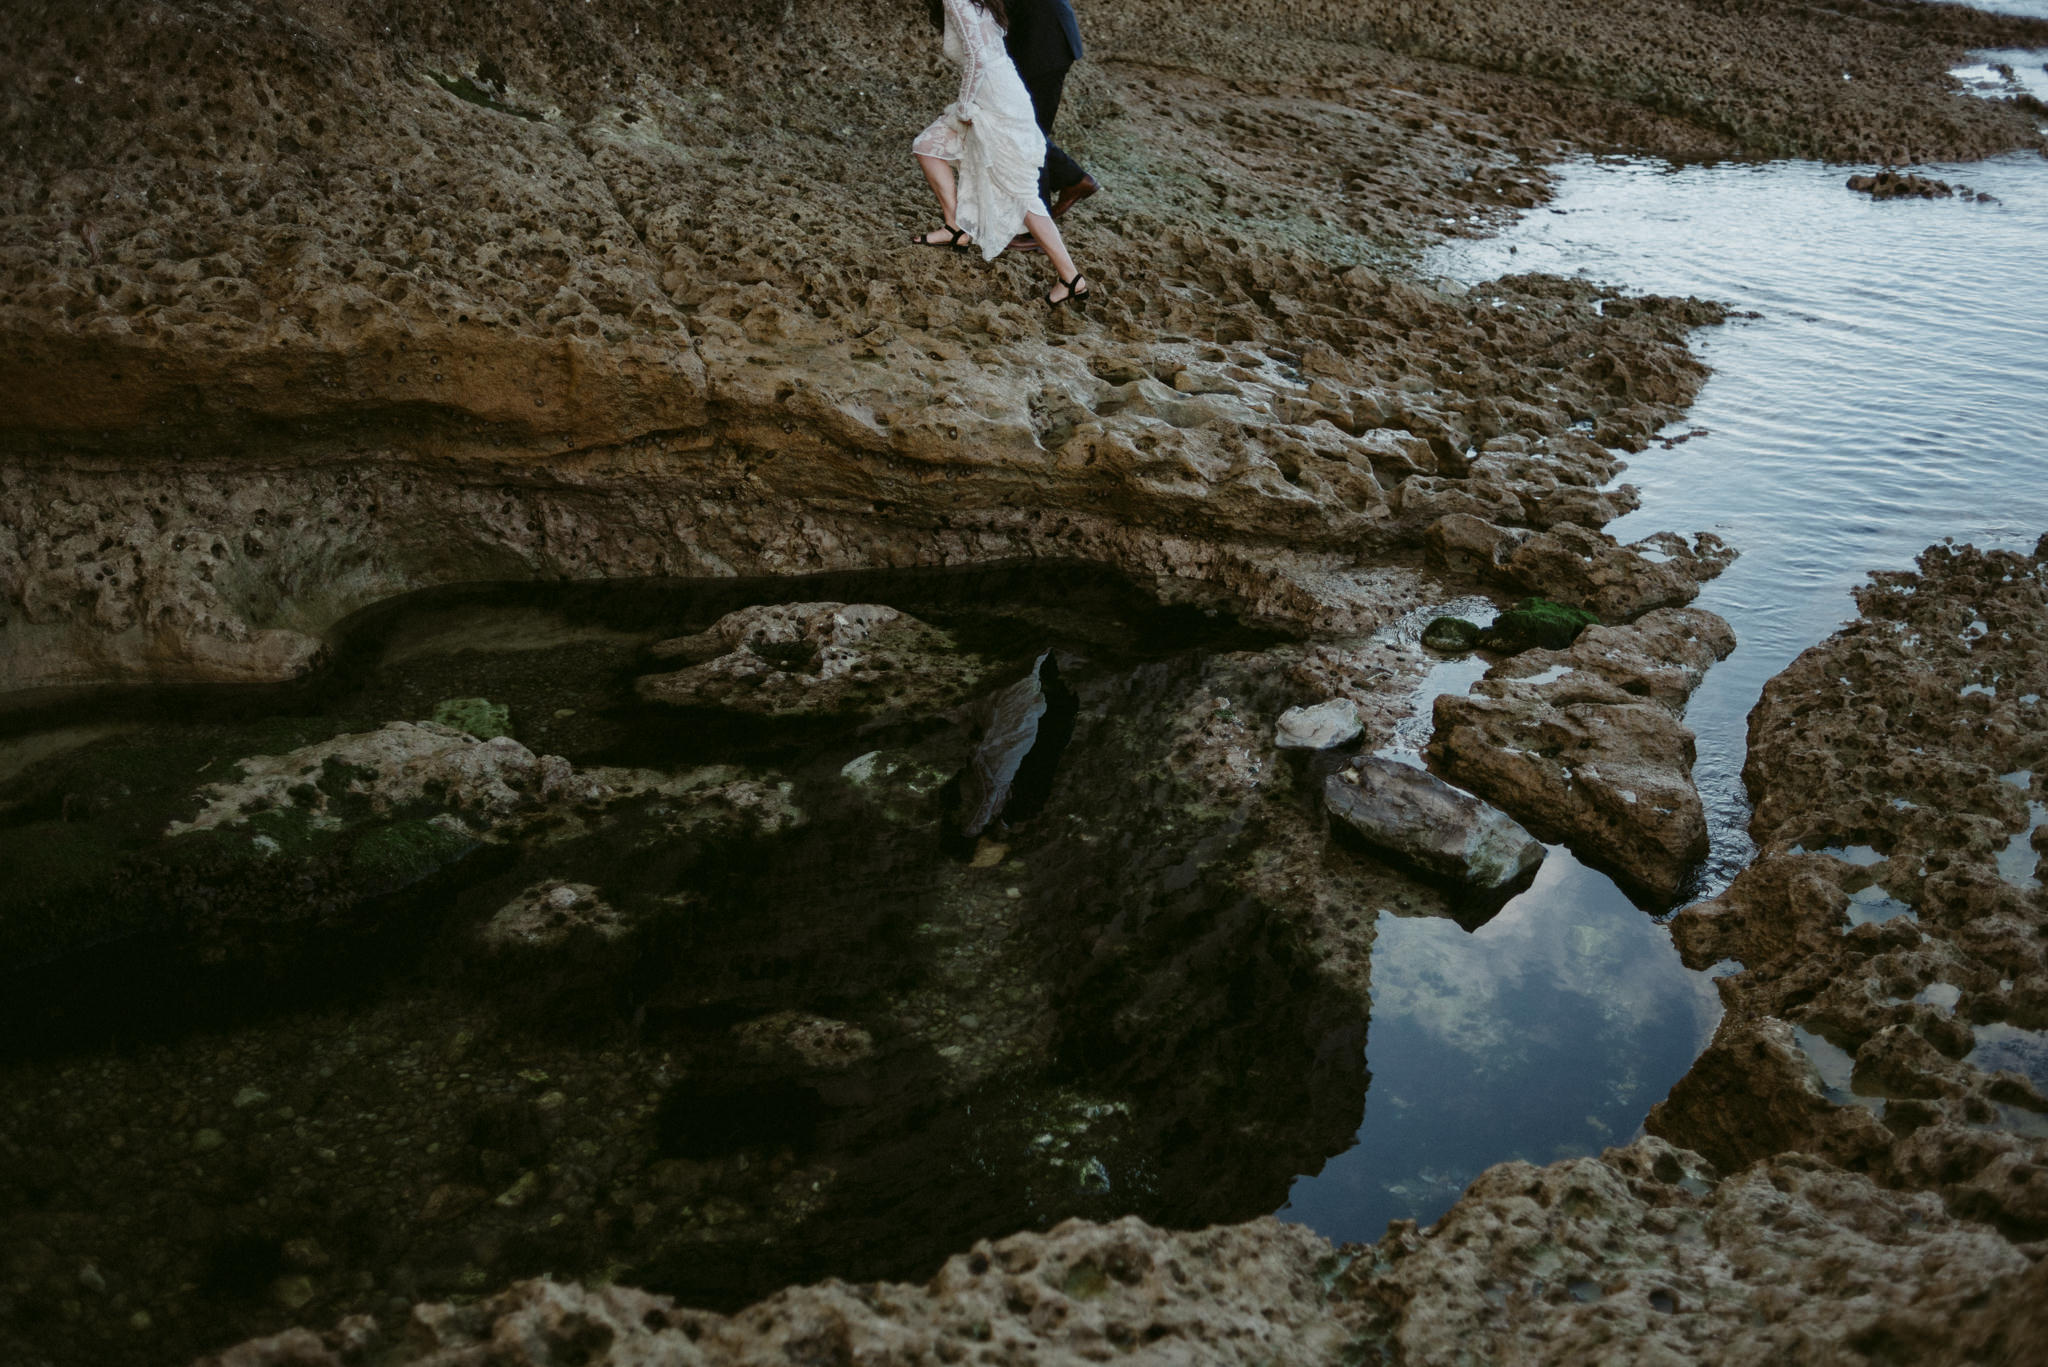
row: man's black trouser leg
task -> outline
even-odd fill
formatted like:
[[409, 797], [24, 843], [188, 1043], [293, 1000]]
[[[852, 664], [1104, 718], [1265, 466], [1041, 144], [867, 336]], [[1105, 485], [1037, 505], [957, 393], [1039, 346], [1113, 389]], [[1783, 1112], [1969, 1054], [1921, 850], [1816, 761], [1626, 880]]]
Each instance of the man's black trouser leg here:
[[1080, 182], [1086, 173], [1075, 160], [1050, 140], [1050, 134], [1061, 100], [1068, 67], [1023, 76], [1033, 104], [1036, 121], [1047, 137], [1046, 160], [1040, 177], [1040, 196], [1049, 204], [1061, 192]]

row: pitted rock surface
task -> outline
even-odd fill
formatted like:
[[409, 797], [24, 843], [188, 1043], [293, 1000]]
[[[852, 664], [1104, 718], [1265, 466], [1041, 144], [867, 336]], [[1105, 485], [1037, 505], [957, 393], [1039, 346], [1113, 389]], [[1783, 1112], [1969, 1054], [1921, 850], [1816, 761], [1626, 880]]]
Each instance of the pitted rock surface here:
[[937, 710], [963, 700], [989, 683], [997, 663], [959, 650], [947, 633], [883, 605], [801, 602], [747, 608], [727, 615], [702, 633], [657, 644], [651, 651], [656, 658], [690, 661], [681, 671], [642, 676], [635, 690], [648, 701], [722, 709], [763, 716], [834, 715]]
[[1708, 852], [1705, 816], [1693, 779], [1694, 737], [1681, 720], [1684, 704], [1710, 665], [1734, 649], [1734, 635], [1720, 617], [1702, 610], [1663, 608], [1632, 625], [1588, 627], [1565, 651], [1528, 651], [1493, 667], [1468, 696], [1445, 694], [1435, 702], [1435, 729], [1427, 752], [1433, 766], [1526, 824], [1540, 838], [1565, 841], [1586, 860], [1609, 868], [1645, 896], [1665, 903], [1676, 895], [1689, 868]]
[[1956, 1320], [1990, 1302], [2010, 1316], [2042, 1280], [2031, 1259], [1989, 1229], [1953, 1219], [1927, 1194], [1901, 1195], [1802, 1154], [1784, 1155], [1718, 1181], [1698, 1156], [1648, 1138], [1626, 1148], [1543, 1167], [1508, 1162], [1488, 1170], [1438, 1224], [1419, 1234], [1402, 1221], [1339, 1281], [1399, 1362], [1732, 1363], [1939, 1361], [1950, 1351]]
[[589, 1367], [764, 1367], [799, 1362], [900, 1365], [954, 1362], [1076, 1364], [1116, 1359], [1146, 1363], [1231, 1364], [1259, 1361], [1307, 1367], [1336, 1360], [1346, 1347], [1346, 1329], [1327, 1307], [1321, 1276], [1337, 1263], [1328, 1245], [1303, 1228], [1268, 1219], [1194, 1233], [1169, 1234], [1129, 1218], [1108, 1226], [1069, 1221], [1047, 1234], [1022, 1233], [954, 1256], [926, 1286], [825, 1284], [785, 1291], [732, 1318], [683, 1309], [666, 1298], [615, 1286], [593, 1290], [551, 1281], [528, 1281], [472, 1306], [415, 1306], [398, 1342], [359, 1320], [323, 1337], [302, 1329], [243, 1345], [206, 1361], [206, 1367], [341, 1367], [360, 1343], [381, 1363], [439, 1367], [538, 1367], [572, 1351]]
[[2045, 1268], [1990, 1230], [1953, 1219], [1931, 1195], [1893, 1193], [1811, 1157], [1791, 1155], [1723, 1180], [1697, 1155], [1651, 1139], [1539, 1169], [1519, 1162], [1495, 1166], [1428, 1232], [1400, 1220], [1377, 1245], [1335, 1248], [1302, 1228], [1267, 1219], [1192, 1233], [1167, 1233], [1130, 1218], [1106, 1226], [1071, 1220], [1046, 1234], [1020, 1234], [955, 1255], [926, 1285], [830, 1283], [786, 1290], [728, 1318], [637, 1291], [535, 1279], [470, 1304], [418, 1303], [398, 1325], [356, 1316], [324, 1334], [298, 1328], [203, 1359], [198, 1367], [539, 1367], [572, 1354], [588, 1367], [763, 1367], [797, 1360], [895, 1367], [941, 1363], [1321, 1364], [1363, 1358], [1415, 1363], [1735, 1363], [2026, 1362]]
[[275, 756], [251, 756], [238, 761], [239, 777], [206, 786], [206, 805], [188, 822], [175, 823], [170, 833], [210, 829], [244, 819], [250, 813], [308, 802], [316, 819], [331, 799], [312, 784], [332, 765], [347, 773], [348, 790], [370, 796], [381, 808], [401, 805], [434, 794], [449, 805], [492, 821], [554, 803], [571, 804], [599, 801], [612, 791], [592, 775], [580, 774], [560, 756], [537, 756], [509, 736], [483, 742], [463, 730], [433, 722], [398, 723], [374, 731], [354, 733]]
[[[1026, 263], [980, 271], [896, 249], [901, 224], [929, 211], [901, 156], [945, 82], [921, 14], [874, 0], [828, 17], [736, 0], [659, 14], [625, 0], [508, 16], [464, 3], [424, 12], [250, 2], [226, 11], [175, 8], [130, 25], [117, 12], [30, 4], [8, 10], [4, 58], [29, 99], [5, 183], [37, 188], [0, 207], [0, 384], [17, 395], [0, 464], [0, 690], [99, 682], [291, 678], [318, 664], [328, 629], [361, 607], [422, 586], [489, 580], [760, 574], [1058, 557], [1207, 582], [1239, 596], [1250, 614], [1313, 629], [1351, 625], [1368, 607], [1331, 587], [1456, 511], [1524, 530], [1596, 525], [1630, 505], [1608, 448], [1638, 447], [1682, 409], [1704, 374], [1683, 341], [1719, 309], [1529, 276], [1466, 295], [1405, 280], [1400, 261], [1451, 223], [1472, 232], [1535, 200], [1569, 118], [1649, 146], [1725, 145], [1729, 136], [1643, 109], [1627, 81], [1602, 95], [1477, 54], [1488, 30], [1519, 52], [1522, 26], [1474, 7], [1448, 31], [1346, 7], [1313, 17], [1276, 5], [1217, 29], [1156, 4], [1090, 18], [1092, 52], [1067, 102], [1076, 144], [1117, 188], [1071, 225], [1082, 261], [1114, 288], [1084, 316], [1043, 314]], [[1857, 39], [1934, 49], [1950, 40], [1856, 21]], [[1958, 137], [1988, 137], [2002, 113], [1953, 100]], [[1636, 62], [1653, 60], [1651, 5]]]
[[[1751, 719], [1747, 769], [1760, 857], [1722, 896], [1680, 913], [1672, 934], [1691, 965], [1736, 959], [1744, 970], [1719, 982], [1728, 1011], [1711, 1047], [1650, 1118], [1650, 1128], [1732, 1167], [1789, 1147], [1820, 1153], [1899, 1187], [1939, 1192], [1952, 1209], [2034, 1239], [2048, 1228], [2048, 920], [2048, 898], [2038, 876], [2048, 788], [2048, 541], [2029, 554], [1933, 546], [1914, 572], [1880, 572], [1857, 595], [1863, 617], [1803, 655], [1768, 685]], [[1808, 1052], [1842, 1051], [1841, 1076], [1822, 1081]]]

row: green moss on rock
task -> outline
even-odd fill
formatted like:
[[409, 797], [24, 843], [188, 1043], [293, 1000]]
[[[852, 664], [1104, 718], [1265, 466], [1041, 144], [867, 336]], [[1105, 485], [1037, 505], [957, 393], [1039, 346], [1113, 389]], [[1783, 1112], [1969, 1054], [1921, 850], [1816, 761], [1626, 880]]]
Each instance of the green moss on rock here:
[[512, 735], [510, 707], [480, 697], [447, 698], [436, 704], [431, 715], [431, 721], [464, 731], [482, 740]]
[[1539, 597], [1522, 599], [1513, 610], [1502, 613], [1480, 636], [1479, 644], [1485, 649], [1503, 654], [1514, 654], [1531, 649], [1563, 649], [1571, 645], [1585, 627], [1599, 624], [1599, 618], [1592, 612]]
[[1481, 641], [1482, 629], [1472, 622], [1457, 617], [1440, 616], [1429, 622], [1421, 634], [1420, 640], [1425, 647], [1443, 653], [1466, 653], [1476, 648]]

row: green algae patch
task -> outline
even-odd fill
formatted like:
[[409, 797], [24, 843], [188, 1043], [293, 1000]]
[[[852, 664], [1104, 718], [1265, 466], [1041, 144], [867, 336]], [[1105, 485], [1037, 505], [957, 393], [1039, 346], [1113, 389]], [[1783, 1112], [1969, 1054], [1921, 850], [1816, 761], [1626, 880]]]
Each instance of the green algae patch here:
[[1569, 647], [1586, 627], [1599, 624], [1599, 618], [1592, 612], [1539, 597], [1522, 599], [1515, 608], [1501, 614], [1481, 636], [1480, 644], [1488, 650], [1504, 654], [1514, 654], [1536, 648], [1557, 650]]
[[463, 731], [482, 741], [513, 736], [510, 707], [481, 697], [445, 698], [436, 704], [431, 715], [433, 722]]
[[1569, 647], [1586, 627], [1599, 624], [1600, 619], [1590, 611], [1539, 597], [1530, 597], [1496, 617], [1490, 626], [1482, 627], [1461, 617], [1441, 616], [1430, 621], [1420, 634], [1421, 645], [1443, 654], [1463, 654], [1478, 649], [1501, 655], [1513, 655], [1535, 648], [1559, 650]]

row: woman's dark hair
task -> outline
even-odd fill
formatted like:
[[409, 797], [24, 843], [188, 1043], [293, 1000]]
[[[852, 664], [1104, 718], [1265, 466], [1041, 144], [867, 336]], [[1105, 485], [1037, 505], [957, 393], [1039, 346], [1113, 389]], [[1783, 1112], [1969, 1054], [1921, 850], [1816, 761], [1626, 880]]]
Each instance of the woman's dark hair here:
[[[1009, 23], [1005, 0], [970, 0], [978, 7], [991, 13], [996, 19], [999, 25], [1007, 32]], [[927, 0], [929, 18], [935, 29], [943, 29], [944, 19], [944, 9], [942, 0]]]

